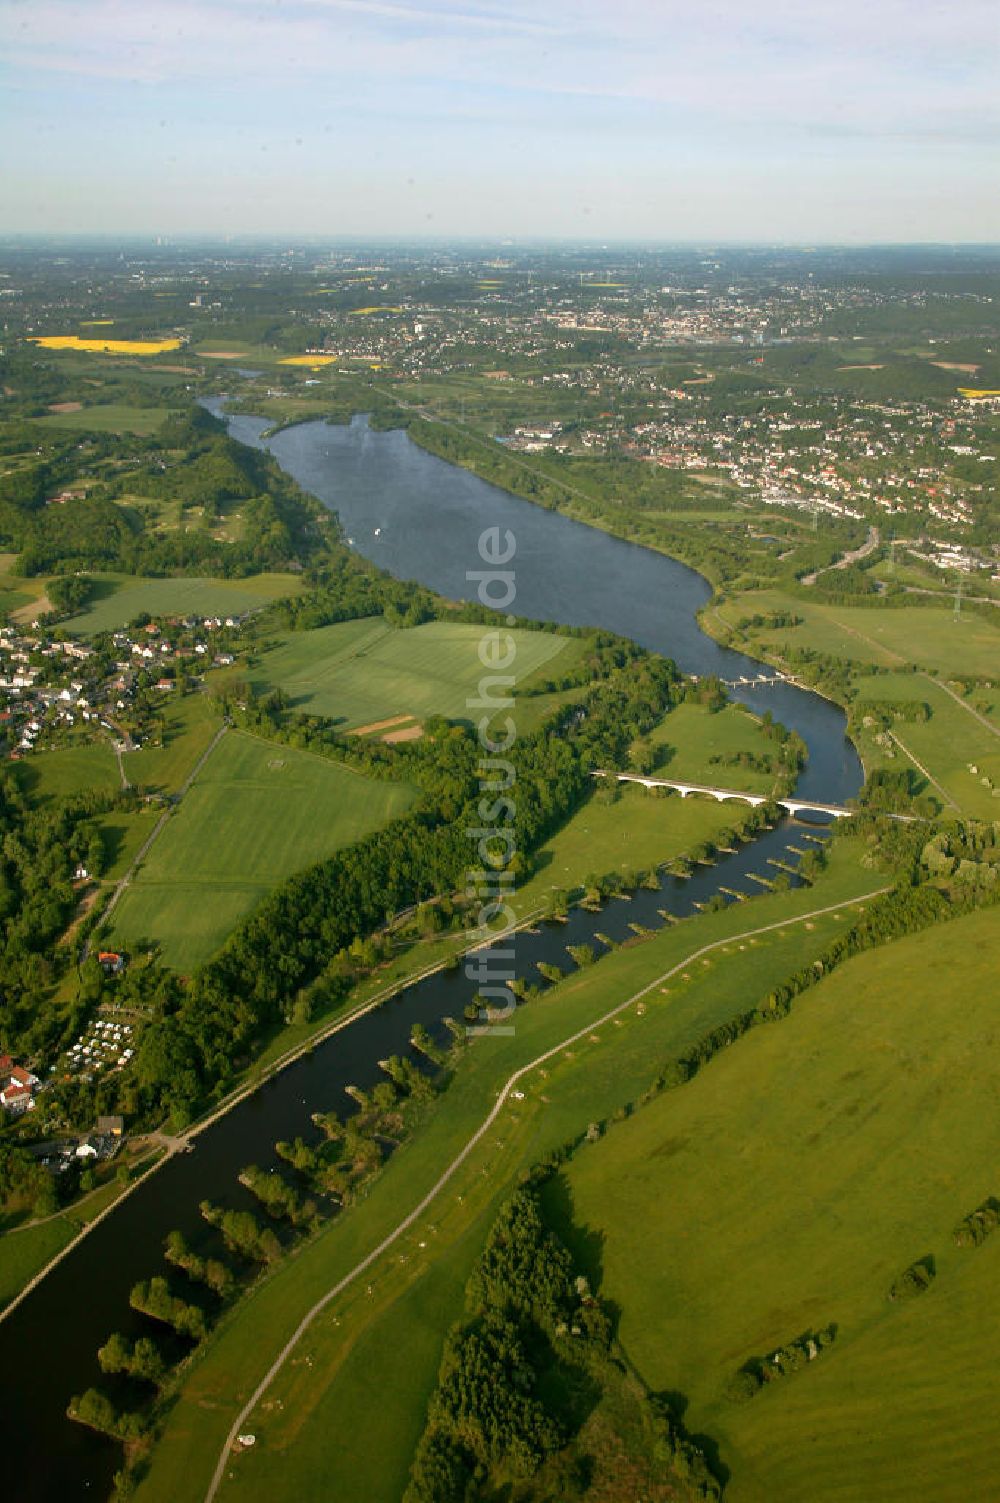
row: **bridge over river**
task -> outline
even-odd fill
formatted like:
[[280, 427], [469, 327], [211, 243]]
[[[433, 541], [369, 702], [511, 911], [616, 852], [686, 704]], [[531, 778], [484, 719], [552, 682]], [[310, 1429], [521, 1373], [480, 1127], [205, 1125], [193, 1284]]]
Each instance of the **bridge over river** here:
[[[663, 787], [679, 792], [682, 798], [692, 794], [711, 796], [720, 802], [732, 800], [740, 801], [756, 806], [772, 801], [794, 816], [803, 812], [822, 814], [837, 818], [848, 818], [856, 811], [841, 805], [822, 803], [790, 797], [782, 797], [770, 800], [768, 795], [640, 774], [619, 773], [614, 775], [619, 782], [637, 783], [647, 788]], [[602, 777], [609, 776], [605, 771], [597, 771], [593, 776]]]

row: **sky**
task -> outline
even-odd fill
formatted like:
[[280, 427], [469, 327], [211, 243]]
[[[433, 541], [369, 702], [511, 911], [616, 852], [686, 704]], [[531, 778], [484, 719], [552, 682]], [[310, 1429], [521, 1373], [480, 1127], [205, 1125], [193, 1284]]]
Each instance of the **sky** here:
[[296, 235], [775, 242], [1000, 242], [1000, 9], [995, 0], [655, 0], [490, 0], [0, 0], [0, 129], [4, 141], [0, 230], [13, 233], [258, 234], [279, 239]]

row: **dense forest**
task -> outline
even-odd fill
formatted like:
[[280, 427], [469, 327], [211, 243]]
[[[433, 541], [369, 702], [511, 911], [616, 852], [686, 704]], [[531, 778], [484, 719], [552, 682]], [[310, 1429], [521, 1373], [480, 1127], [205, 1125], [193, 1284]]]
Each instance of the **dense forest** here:
[[[327, 538], [336, 536], [335, 520], [320, 503], [305, 495], [268, 456], [228, 439], [223, 425], [200, 407], [191, 407], [170, 417], [138, 450], [135, 441], [103, 434], [55, 446], [52, 452], [0, 476], [0, 546], [18, 553], [17, 571], [28, 576], [90, 569], [152, 575], [183, 573], [236, 577], [303, 564], [324, 550]], [[197, 525], [164, 529], [149, 525], [140, 511], [121, 502], [136, 492], [158, 503], [175, 503], [197, 518]], [[82, 469], [91, 476], [84, 493], [60, 500], [63, 487], [76, 479]], [[240, 515], [234, 537], [215, 537], [215, 526], [237, 508]]]

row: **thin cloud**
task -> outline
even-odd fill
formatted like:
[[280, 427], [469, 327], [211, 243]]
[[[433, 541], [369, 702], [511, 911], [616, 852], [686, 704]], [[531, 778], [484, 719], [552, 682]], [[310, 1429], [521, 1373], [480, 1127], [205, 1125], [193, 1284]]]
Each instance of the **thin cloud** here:
[[431, 9], [388, 3], [388, 0], [300, 0], [300, 3], [324, 10], [357, 14], [363, 18], [375, 20], [387, 19], [412, 24], [481, 29], [533, 36], [557, 36], [566, 34], [566, 28], [542, 22], [526, 16], [511, 14], [498, 14], [466, 9]]

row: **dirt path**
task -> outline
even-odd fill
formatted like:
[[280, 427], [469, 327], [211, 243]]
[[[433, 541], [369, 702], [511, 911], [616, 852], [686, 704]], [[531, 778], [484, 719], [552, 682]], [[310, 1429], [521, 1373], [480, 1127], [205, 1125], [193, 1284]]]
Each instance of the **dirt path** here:
[[813, 910], [790, 920], [786, 919], [730, 935], [700, 947], [603, 1015], [542, 1053], [513, 1073], [499, 1092], [495, 1103], [481, 1124], [421, 1200], [382, 1241], [321, 1297], [307, 1312], [279, 1352], [231, 1427], [205, 1496], [205, 1503], [213, 1503], [238, 1437], [245, 1424], [298, 1342], [325, 1307], [372, 1265], [423, 1215], [496, 1121], [517, 1082], [558, 1054], [606, 1024], [706, 953], [733, 942], [799, 924], [854, 904], [867, 902], [889, 889], [884, 887], [852, 899]]
[[893, 731], [887, 732], [893, 742], [938, 791], [949, 806], [958, 812], [959, 806], [956, 801], [933, 776], [929, 771], [913, 754]]
[[973, 708], [958, 694], [946, 684], [929, 674], [923, 673], [923, 677], [941, 689], [947, 694], [964, 710], [995, 736], [1000, 737], [1000, 729], [980, 713]]
[[896, 661], [899, 665], [904, 665], [909, 661], [906, 657], [897, 653], [875, 639], [869, 637], [855, 628], [849, 626], [834, 616], [830, 616], [836, 625], [847, 634], [856, 638], [885, 656]]

